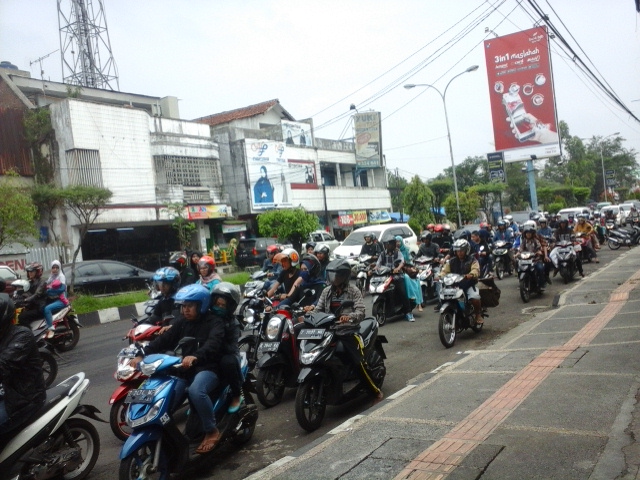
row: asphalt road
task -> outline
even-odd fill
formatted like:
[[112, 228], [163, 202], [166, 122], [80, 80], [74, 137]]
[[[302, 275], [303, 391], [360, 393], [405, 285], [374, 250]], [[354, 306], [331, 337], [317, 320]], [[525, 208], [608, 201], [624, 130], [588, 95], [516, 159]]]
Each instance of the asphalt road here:
[[[380, 331], [390, 342], [385, 345], [387, 373], [383, 391], [388, 396], [405, 387], [414, 378], [452, 360], [463, 350], [480, 349], [517, 325], [528, 320], [539, 310], [552, 308], [554, 298], [565, 288], [559, 276], [541, 297], [535, 297], [526, 305], [520, 298], [515, 277], [507, 277], [497, 282], [502, 291], [500, 306], [490, 310], [483, 329], [478, 335], [469, 329], [459, 335], [454, 348], [447, 350], [440, 343], [437, 330], [438, 314], [428, 305], [422, 313], [415, 312], [416, 322], [410, 323], [403, 320], [389, 321]], [[307, 433], [297, 424], [294, 411], [295, 390], [291, 389], [286, 391], [282, 404], [270, 409], [259, 406], [260, 415], [253, 439], [241, 450], [230, 449], [222, 453], [220, 461], [204, 478], [220, 476], [228, 480], [241, 479], [313, 441], [354, 415], [361, 413], [371, 405], [367, 402], [357, 402], [339, 407], [329, 407], [322, 428], [313, 433]], [[84, 401], [100, 408], [103, 419], [108, 420], [109, 409], [108, 400], [118, 383], [113, 378], [116, 355], [126, 344], [122, 339], [129, 326], [129, 320], [82, 329], [80, 342], [73, 351], [61, 355], [58, 381], [82, 370], [92, 382]], [[115, 478], [119, 463], [119, 452], [122, 444], [111, 432], [109, 424], [97, 424], [101, 439], [101, 454], [90, 478], [108, 480]], [[606, 248], [599, 252], [600, 264], [585, 264], [585, 272], [588, 276], [618, 254]], [[370, 297], [366, 297], [367, 313], [370, 314]]]

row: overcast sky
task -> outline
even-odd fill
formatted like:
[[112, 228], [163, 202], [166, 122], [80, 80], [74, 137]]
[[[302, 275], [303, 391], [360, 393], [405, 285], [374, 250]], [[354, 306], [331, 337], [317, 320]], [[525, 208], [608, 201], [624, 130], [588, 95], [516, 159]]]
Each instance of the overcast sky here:
[[[312, 2], [303, 0], [190, 1], [162, 0], [144, 1], [104, 0], [111, 46], [119, 72], [120, 91], [149, 95], [178, 97], [182, 119], [192, 119], [277, 98], [296, 119], [313, 118], [317, 137], [337, 139], [353, 137], [351, 118], [345, 115], [353, 103], [360, 111], [373, 110], [382, 112], [383, 151], [390, 169], [398, 168], [405, 177], [417, 174], [426, 179], [437, 175], [450, 164], [442, 100], [434, 90], [402, 89], [404, 83], [433, 83], [442, 90], [450, 78], [475, 64], [480, 70], [463, 75], [452, 82], [446, 96], [456, 164], [468, 156], [483, 155], [494, 150], [483, 42], [488, 36], [485, 27], [503, 35], [532, 27], [534, 22], [514, 0], [394, 0], [325, 0]], [[584, 51], [582, 58], [591, 62], [627, 106], [640, 118], [640, 19], [631, 0], [537, 0], [540, 6], [568, 37], [567, 29]], [[558, 117], [569, 124], [571, 134], [586, 137], [620, 132], [626, 148], [640, 151], [640, 124], [612, 104], [583, 77], [552, 40], [552, 56]], [[39, 64], [29, 63], [59, 48], [57, 0], [0, 0], [0, 60], [6, 60], [40, 78]], [[44, 78], [61, 82], [60, 51], [43, 60]], [[451, 46], [470, 23], [466, 36]]]

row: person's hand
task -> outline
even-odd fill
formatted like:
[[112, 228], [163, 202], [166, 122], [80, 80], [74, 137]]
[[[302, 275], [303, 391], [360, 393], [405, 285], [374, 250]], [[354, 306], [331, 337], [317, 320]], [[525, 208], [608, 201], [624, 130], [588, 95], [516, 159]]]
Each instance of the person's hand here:
[[143, 357], [137, 356], [136, 356], [129, 361], [129, 366], [134, 367], [132, 368], [137, 369], [139, 364], [143, 359]]
[[350, 319], [351, 318], [347, 315], [344, 315], [339, 318], [339, 322], [340, 324], [349, 323]]
[[187, 356], [183, 358], [181, 365], [184, 368], [188, 368], [192, 367], [195, 362], [197, 361], [197, 357], [193, 356]]
[[287, 298], [289, 296], [286, 294], [280, 294], [279, 296], [279, 300], [283, 300]]
[[303, 309], [305, 312], [309, 312], [314, 309], [314, 306], [310, 305], [303, 307]]
[[[531, 125], [535, 133], [531, 140], [541, 143], [553, 143], [559, 141], [559, 137], [557, 133], [550, 130], [550, 124], [544, 124], [532, 114], [528, 113], [523, 115], [525, 121]], [[512, 131], [516, 136], [517, 130], [515, 125], [508, 116], [505, 120], [510, 123]]]
[[158, 335], [160, 335], [164, 333], [171, 328], [171, 325], [163, 327], [158, 331]]

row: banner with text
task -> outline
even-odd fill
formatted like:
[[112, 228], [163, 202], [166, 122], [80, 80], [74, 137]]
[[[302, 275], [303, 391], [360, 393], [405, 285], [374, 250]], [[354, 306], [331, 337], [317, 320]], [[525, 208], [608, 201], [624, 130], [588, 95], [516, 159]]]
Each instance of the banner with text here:
[[538, 159], [561, 155], [558, 131], [548, 37], [546, 27], [536, 27], [524, 31], [484, 41], [487, 71], [496, 151], [504, 151], [504, 162], [513, 162], [538, 158]]
[[376, 168], [382, 166], [381, 117], [380, 112], [366, 112], [362, 113], [358, 113], [353, 116], [354, 120], [355, 136], [355, 148], [356, 166], [359, 168]]

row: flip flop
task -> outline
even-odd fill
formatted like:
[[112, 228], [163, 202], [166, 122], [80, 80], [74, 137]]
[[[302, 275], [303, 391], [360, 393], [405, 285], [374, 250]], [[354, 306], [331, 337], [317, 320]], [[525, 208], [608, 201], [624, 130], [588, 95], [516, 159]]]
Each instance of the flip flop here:
[[239, 401], [237, 406], [229, 406], [228, 409], [228, 413], [235, 413], [239, 410], [241, 406], [244, 401], [244, 397], [240, 395], [239, 400]]
[[221, 434], [219, 433], [217, 437], [209, 440], [207, 441], [203, 440], [199, 447], [195, 450], [196, 455], [197, 454], [204, 454], [209, 452], [215, 448], [219, 442], [221, 438]]

